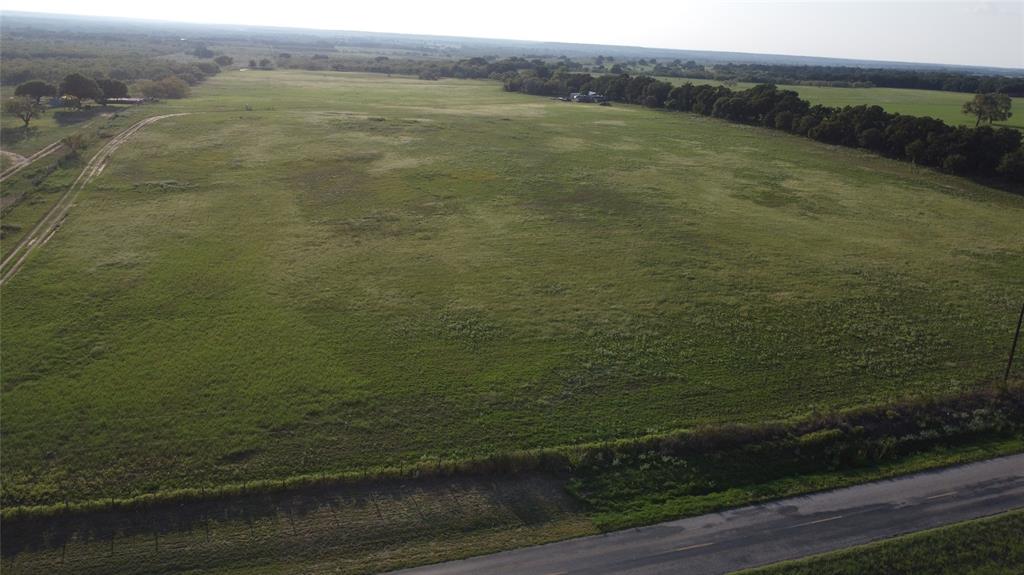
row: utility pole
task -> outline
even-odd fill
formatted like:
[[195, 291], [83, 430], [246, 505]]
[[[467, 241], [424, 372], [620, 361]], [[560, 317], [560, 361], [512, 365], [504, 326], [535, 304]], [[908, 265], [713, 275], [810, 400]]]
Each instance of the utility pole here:
[[1015, 334], [1009, 355], [1007, 367], [1004, 376], [1004, 383], [1008, 382], [1014, 358], [1015, 353], [1021, 332], [1022, 324], [1024, 324], [1024, 305], [1022, 305], [1021, 311], [1016, 328]]

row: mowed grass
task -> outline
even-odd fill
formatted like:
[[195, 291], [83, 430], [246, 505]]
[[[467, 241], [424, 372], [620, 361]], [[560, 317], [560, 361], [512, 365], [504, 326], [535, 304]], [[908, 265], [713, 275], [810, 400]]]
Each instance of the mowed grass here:
[[276, 71], [226, 73], [207, 81], [191, 99], [162, 104], [162, 110], [194, 112], [154, 124], [132, 138], [83, 194], [56, 236], [3, 289], [3, 491], [7, 505], [101, 498], [171, 488], [353, 469], [596, 440], [717, 422], [754, 422], [901, 396], [974, 386], [1000, 376], [1024, 290], [1024, 198], [851, 150], [706, 118], [619, 106], [577, 106], [505, 92], [494, 82], [418, 80], [344, 74]]
[[[952, 126], [961, 125], [973, 127], [977, 118], [962, 113], [962, 105], [973, 98], [975, 94], [942, 91], [875, 87], [871, 88], [850, 88], [794, 85], [779, 85], [780, 88], [796, 91], [802, 98], [814, 104], [837, 107], [867, 105], [879, 105], [888, 112], [917, 116], [927, 116], [939, 119]], [[1024, 106], [1019, 98], [1013, 100], [1012, 115], [1008, 120], [994, 123], [996, 127], [1002, 126], [1024, 129]], [[664, 77], [660, 79], [676, 85], [689, 82], [695, 85], [704, 84], [718, 85], [722, 83], [714, 80]], [[738, 83], [731, 88], [739, 90], [754, 87], [755, 83]]]

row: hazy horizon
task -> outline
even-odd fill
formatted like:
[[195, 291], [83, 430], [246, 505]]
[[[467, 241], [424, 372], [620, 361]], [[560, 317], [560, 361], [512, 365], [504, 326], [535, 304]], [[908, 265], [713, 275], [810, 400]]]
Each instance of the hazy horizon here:
[[308, 0], [294, 1], [287, 11], [262, 7], [239, 7], [235, 3], [201, 4], [195, 0], [183, 0], [172, 5], [132, 5], [121, 8], [99, 5], [81, 5], [62, 0], [41, 0], [24, 12], [74, 16], [87, 16], [233, 26], [267, 26], [316, 30], [407, 34], [710, 51], [1024, 69], [1024, 4], [1009, 2], [945, 2], [941, 1], [865, 2], [693, 2], [655, 3], [640, 11], [604, 10], [591, 6], [543, 4], [528, 0], [506, 12], [483, 17], [480, 4], [452, 2], [429, 6], [402, 0], [383, 8], [371, 5], [308, 9]]

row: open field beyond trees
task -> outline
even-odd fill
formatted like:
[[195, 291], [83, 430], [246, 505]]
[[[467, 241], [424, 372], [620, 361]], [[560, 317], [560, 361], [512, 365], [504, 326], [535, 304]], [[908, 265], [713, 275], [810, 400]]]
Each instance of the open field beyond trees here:
[[3, 504], [10, 506], [90, 500], [169, 489], [351, 470], [616, 438], [713, 423], [764, 421], [906, 396], [967, 389], [1001, 376], [1024, 285], [1024, 198], [872, 155], [756, 128], [636, 107], [574, 105], [503, 92], [496, 81], [432, 81], [350, 74], [249, 70], [212, 77], [190, 99], [147, 107], [146, 114], [190, 112], [140, 130], [79, 197], [62, 228], [3, 289]]
[[[779, 89], [795, 90], [802, 98], [814, 104], [836, 107], [867, 105], [878, 105], [888, 112], [914, 116], [927, 116], [941, 120], [952, 126], [961, 125], [974, 127], [976, 117], [962, 113], [962, 105], [972, 98], [972, 94], [931, 90], [874, 87], [870, 88], [835, 87], [799, 85], [779, 85]], [[1020, 98], [1013, 100], [1013, 115], [1007, 120], [994, 123], [995, 126], [1012, 127], [1024, 130], [1024, 110]], [[661, 77], [658, 79], [677, 85], [685, 83], [718, 85], [723, 83], [710, 79]], [[752, 83], [738, 82], [733, 89], [747, 89], [757, 85]]]

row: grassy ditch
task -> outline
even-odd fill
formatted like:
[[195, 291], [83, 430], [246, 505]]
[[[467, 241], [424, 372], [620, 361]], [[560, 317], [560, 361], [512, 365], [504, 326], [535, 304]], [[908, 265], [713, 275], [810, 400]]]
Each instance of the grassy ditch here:
[[1020, 448], [1024, 404], [1019, 387], [1005, 390], [917, 400], [829, 414], [820, 414], [794, 423], [754, 426], [728, 426], [613, 445], [606, 448], [591, 448], [573, 467], [568, 489], [589, 508], [596, 525], [603, 530], [618, 529], [813, 491], [835, 488], [912, 471], [952, 457], [955, 463], [958, 451], [980, 442], [997, 440], [988, 447], [994, 451]]
[[518, 451], [465, 460], [425, 460], [415, 464], [335, 474], [300, 475], [281, 480], [255, 481], [212, 488], [174, 489], [128, 498], [95, 499], [83, 502], [33, 506], [8, 506], [1, 515], [5, 521], [42, 519], [85, 512], [124, 510], [286, 491], [295, 489], [368, 484], [389, 480], [430, 479], [463, 476], [512, 476], [531, 473], [547, 473], [568, 478], [569, 491], [596, 510], [615, 510], [640, 504], [653, 493], [657, 499], [710, 494], [725, 488], [820, 472], [859, 469], [896, 460], [944, 446], [953, 447], [995, 437], [1012, 438], [1024, 430], [1024, 388], [1019, 382], [997, 388], [947, 396], [909, 399], [898, 403], [819, 414], [797, 421], [752, 425], [711, 426], [659, 435], [565, 447]]
[[[463, 461], [435, 461], [359, 474], [303, 476], [277, 482], [255, 482], [212, 490], [177, 490], [128, 499], [97, 500], [76, 504], [10, 508], [3, 510], [3, 555], [6, 560], [30, 558], [47, 563], [70, 545], [102, 566], [103, 554], [89, 546], [103, 546], [160, 545], [159, 538], [191, 534], [184, 547], [208, 545], [210, 524], [217, 533], [246, 533], [242, 526], [267, 521], [268, 537], [277, 529], [292, 530], [291, 540], [303, 529], [317, 532], [349, 526], [349, 516], [375, 516], [374, 538], [351, 538], [330, 547], [343, 556], [360, 555], [351, 572], [454, 558], [487, 549], [503, 549], [501, 531], [520, 530], [519, 544], [536, 543], [690, 515], [1018, 451], [1023, 448], [1024, 390], [1019, 382], [1005, 388], [929, 399], [917, 399], [766, 425], [716, 427], [578, 447], [517, 452]], [[459, 516], [470, 522], [457, 522], [460, 533], [488, 540], [482, 548], [424, 527]], [[373, 558], [384, 549], [396, 550], [411, 531], [424, 530], [421, 551]], [[479, 499], [487, 510], [472, 522], [462, 503], [466, 497]], [[402, 516], [412, 515], [409, 525], [387, 518], [379, 502], [390, 501]], [[303, 522], [322, 523], [327, 516], [333, 523], [316, 527]]]
[[741, 575], [856, 575], [864, 573], [884, 573], [888, 575], [957, 575], [967, 573], [983, 573], [987, 575], [1018, 575], [1024, 562], [1024, 509], [986, 518], [974, 520], [796, 561], [782, 563], [758, 569], [743, 571]]

